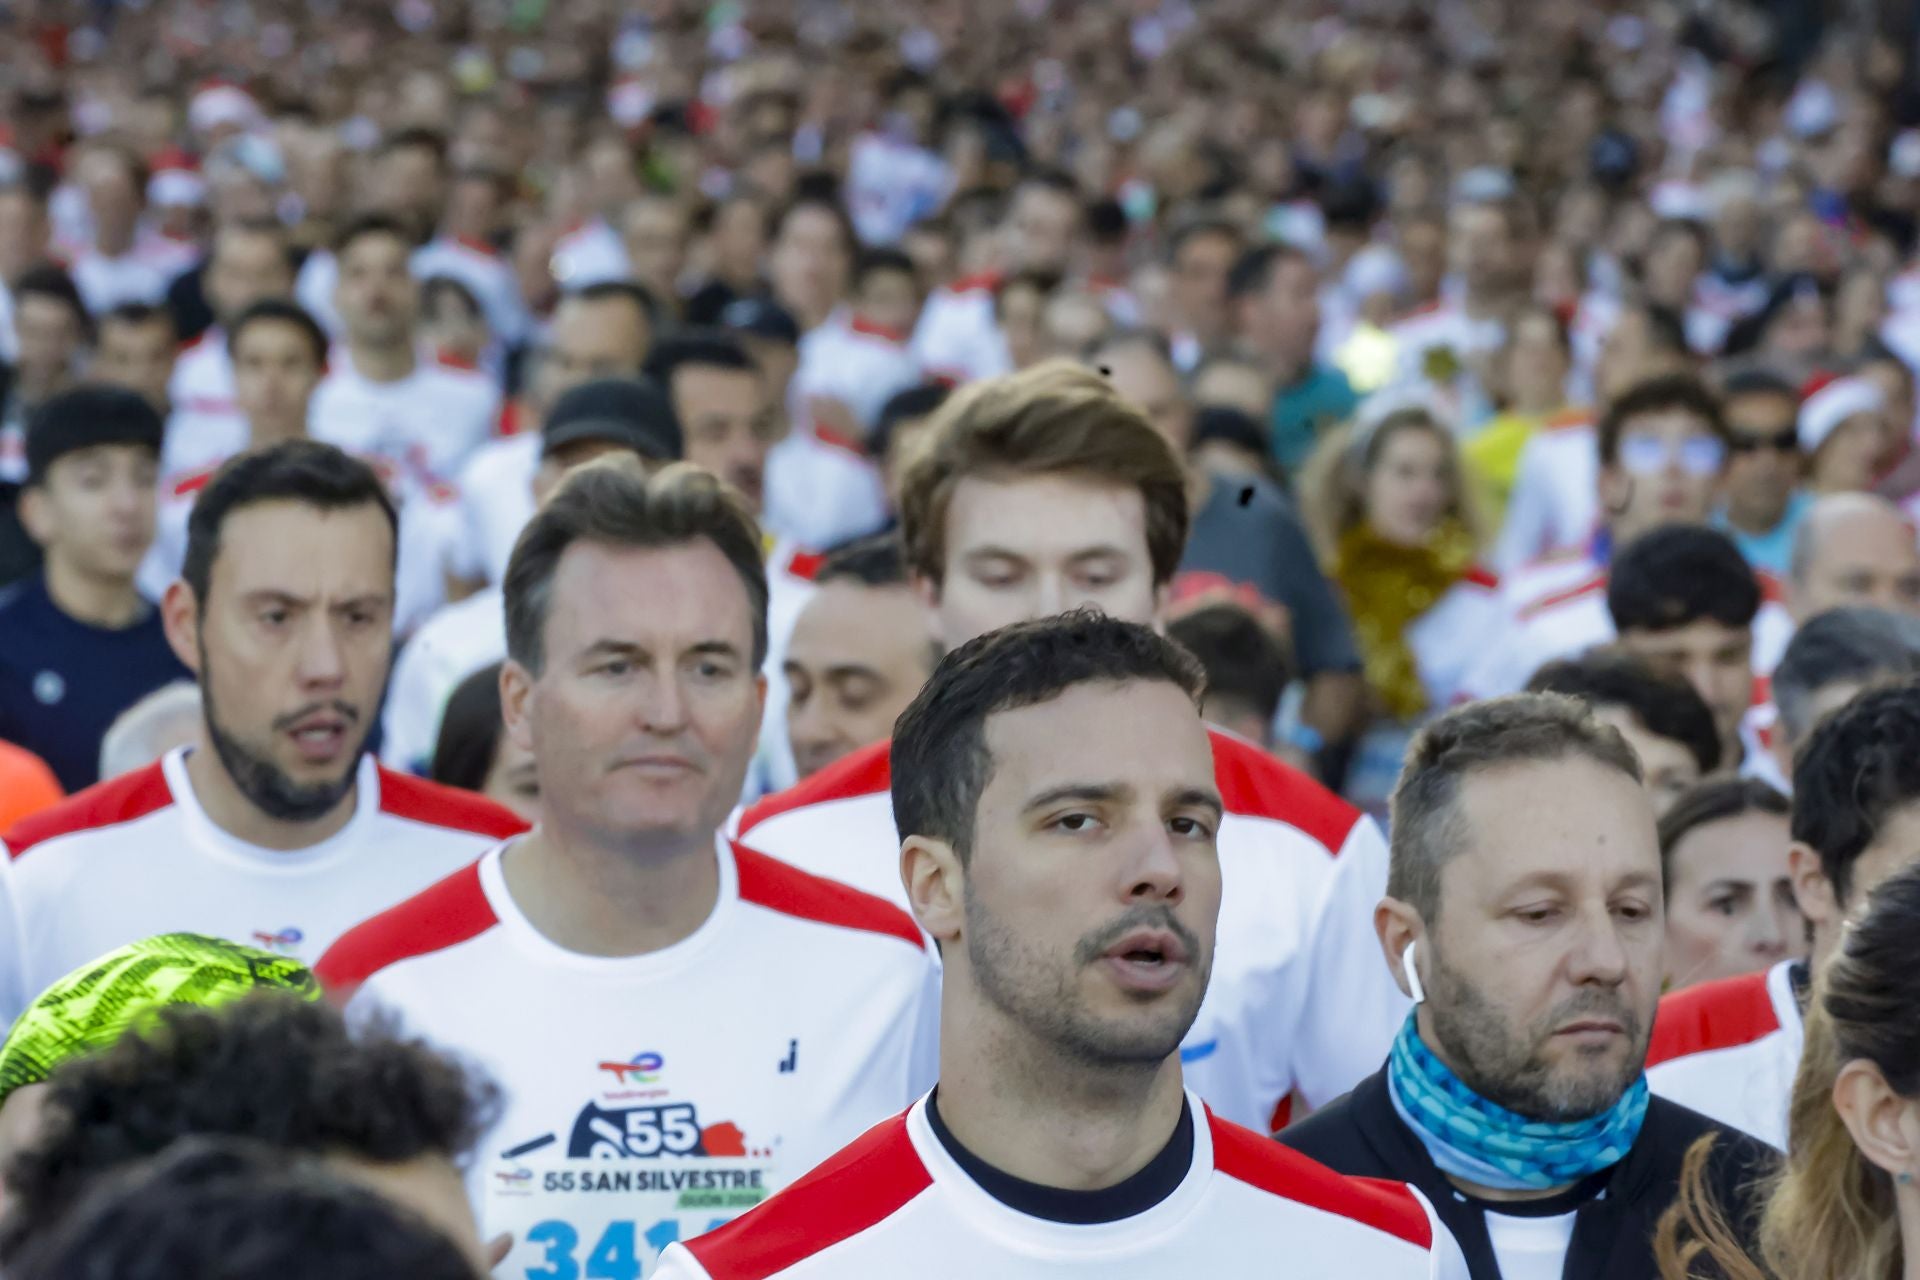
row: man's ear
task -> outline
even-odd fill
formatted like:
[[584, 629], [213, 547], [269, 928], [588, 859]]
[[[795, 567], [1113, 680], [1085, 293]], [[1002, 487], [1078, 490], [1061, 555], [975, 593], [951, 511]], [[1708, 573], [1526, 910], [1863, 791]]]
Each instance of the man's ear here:
[[534, 678], [526, 668], [512, 658], [503, 663], [499, 679], [499, 687], [503, 723], [510, 741], [521, 750], [532, 755], [534, 748], [531, 733], [530, 700], [533, 692]]
[[1374, 909], [1374, 925], [1387, 965], [1404, 994], [1413, 997], [1414, 987], [1406, 972], [1404, 963], [1409, 945], [1425, 937], [1425, 926], [1417, 910], [1408, 902], [1385, 896]]
[[1920, 1149], [1916, 1149], [1916, 1135], [1920, 1133], [1914, 1122], [1912, 1104], [1892, 1090], [1877, 1067], [1864, 1059], [1855, 1059], [1842, 1065], [1832, 1089], [1832, 1104], [1848, 1131], [1863, 1157], [1895, 1177], [1913, 1174], [1920, 1166]]
[[50, 517], [46, 507], [46, 498], [41, 485], [33, 483], [21, 490], [18, 501], [17, 512], [23, 528], [37, 546], [45, 547], [53, 536]]
[[1603, 517], [1619, 513], [1626, 507], [1632, 496], [1632, 479], [1616, 464], [1603, 465], [1599, 474], [1598, 489]]
[[180, 662], [198, 678], [205, 676], [200, 667], [199, 629], [200, 625], [198, 601], [191, 587], [182, 579], [176, 579], [168, 587], [162, 597], [160, 608], [164, 633], [171, 649]]
[[911, 911], [920, 925], [936, 942], [945, 943], [960, 938], [964, 921], [965, 871], [953, 846], [945, 840], [915, 835], [907, 837], [902, 843], [899, 856], [900, 872]]
[[1817, 853], [1803, 842], [1792, 842], [1789, 853], [1789, 873], [1795, 899], [1802, 914], [1814, 929], [1828, 934], [1842, 921], [1844, 909]]

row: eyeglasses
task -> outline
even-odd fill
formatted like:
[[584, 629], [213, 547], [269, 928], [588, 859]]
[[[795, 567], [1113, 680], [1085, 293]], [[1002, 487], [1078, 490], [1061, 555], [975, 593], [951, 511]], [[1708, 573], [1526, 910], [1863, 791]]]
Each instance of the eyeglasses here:
[[1638, 435], [1621, 439], [1619, 447], [1619, 460], [1623, 469], [1631, 474], [1650, 475], [1675, 465], [1685, 474], [1702, 477], [1714, 475], [1720, 471], [1725, 459], [1725, 448], [1718, 439], [1701, 436], [1691, 436], [1676, 445], [1654, 436]]
[[1728, 450], [1735, 454], [1745, 454], [1769, 449], [1778, 453], [1797, 453], [1799, 449], [1797, 429], [1790, 426], [1770, 435], [1745, 435], [1735, 432], [1727, 443]]

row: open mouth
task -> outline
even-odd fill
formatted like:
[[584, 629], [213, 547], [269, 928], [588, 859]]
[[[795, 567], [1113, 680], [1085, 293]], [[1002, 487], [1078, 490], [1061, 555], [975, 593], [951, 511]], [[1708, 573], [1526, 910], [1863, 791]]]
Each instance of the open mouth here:
[[1137, 930], [1125, 936], [1102, 954], [1101, 963], [1124, 989], [1142, 992], [1164, 991], [1180, 979], [1189, 958], [1186, 948], [1176, 935], [1164, 930]]
[[305, 716], [286, 730], [302, 760], [309, 763], [327, 763], [337, 759], [347, 745], [349, 725], [345, 718], [331, 714]]

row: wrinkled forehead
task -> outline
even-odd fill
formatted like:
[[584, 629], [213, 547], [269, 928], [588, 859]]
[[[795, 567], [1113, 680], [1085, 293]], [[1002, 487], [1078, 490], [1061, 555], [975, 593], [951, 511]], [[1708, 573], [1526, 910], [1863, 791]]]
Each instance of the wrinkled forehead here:
[[1441, 873], [1445, 891], [1490, 904], [1530, 883], [1554, 883], [1574, 892], [1608, 894], [1625, 884], [1650, 879], [1657, 885], [1661, 869], [1653, 810], [1644, 788], [1621, 770], [1581, 757], [1508, 763], [1472, 772], [1460, 780], [1454, 808], [1456, 848]]

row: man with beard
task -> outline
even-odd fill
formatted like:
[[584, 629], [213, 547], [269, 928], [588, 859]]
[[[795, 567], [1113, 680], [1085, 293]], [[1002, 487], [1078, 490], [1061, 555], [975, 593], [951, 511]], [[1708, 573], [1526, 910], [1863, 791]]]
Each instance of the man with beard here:
[[23, 821], [6, 834], [0, 866], [0, 1025], [7, 1025], [44, 986], [87, 960], [142, 936], [182, 930], [235, 939], [311, 962], [346, 928], [472, 861], [494, 840], [524, 828], [515, 816], [485, 800], [385, 771], [364, 751], [390, 663], [396, 522], [392, 506], [373, 470], [331, 447], [295, 440], [235, 459], [206, 486], [190, 520], [185, 568], [161, 605], [167, 641], [202, 684], [204, 750], [176, 749], [151, 766], [107, 781]]
[[904, 1113], [875, 1127], [790, 1189], [723, 1229], [667, 1251], [655, 1280], [887, 1277], [926, 1272], [999, 1277], [1154, 1275], [1230, 1277], [1439, 1277], [1465, 1274], [1458, 1251], [1427, 1202], [1409, 1187], [1347, 1179], [1213, 1113], [1182, 1085], [1181, 1047], [1209, 981], [1222, 885], [1217, 839], [1225, 811], [1210, 736], [1198, 713], [1204, 675], [1191, 655], [1147, 628], [1085, 609], [988, 633], [951, 652], [895, 727], [892, 787], [906, 897], [944, 955], [939, 1086]]
[[[1650, 1093], [1643, 1072], [1664, 961], [1662, 868], [1652, 809], [1632, 748], [1575, 700], [1554, 694], [1522, 694], [1464, 707], [1435, 721], [1414, 741], [1393, 798], [1389, 894], [1375, 909], [1375, 926], [1390, 969], [1416, 1002], [1383, 1068], [1343, 1099], [1280, 1135], [1281, 1141], [1347, 1174], [1405, 1179], [1423, 1191], [1461, 1244], [1475, 1280], [1637, 1280], [1657, 1273], [1651, 1244], [1656, 1222], [1675, 1197], [1684, 1155], [1713, 1122]], [[1715, 1144], [1707, 1174], [1722, 1204], [1748, 1208], [1747, 1185], [1766, 1156], [1761, 1143], [1728, 1129]]]

